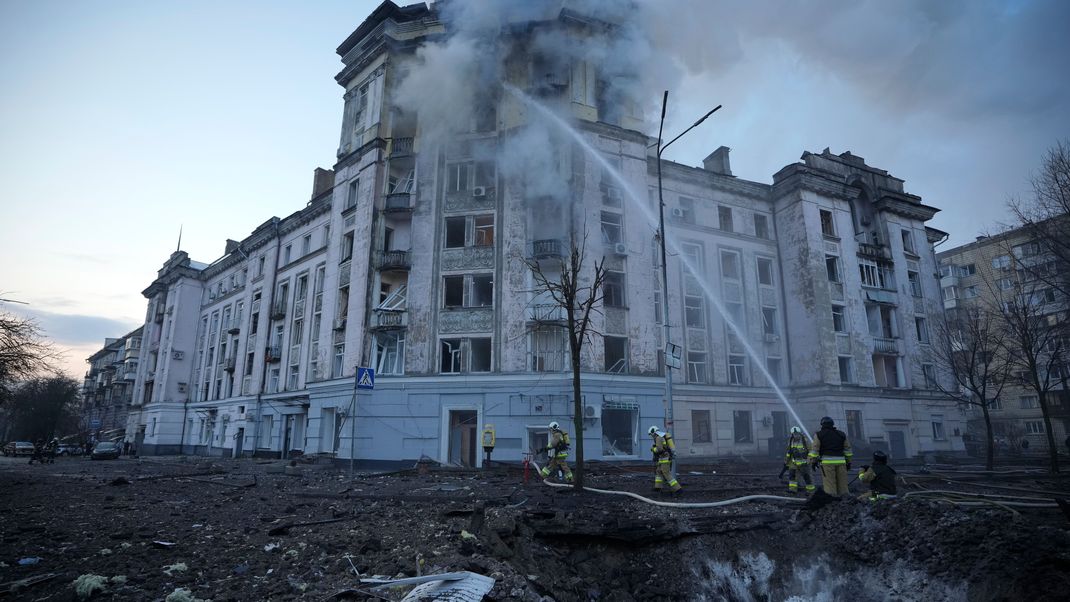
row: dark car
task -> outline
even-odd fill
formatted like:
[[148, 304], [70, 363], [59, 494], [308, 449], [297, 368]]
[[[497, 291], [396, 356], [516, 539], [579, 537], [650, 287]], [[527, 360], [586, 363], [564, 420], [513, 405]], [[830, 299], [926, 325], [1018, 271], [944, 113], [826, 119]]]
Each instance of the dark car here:
[[84, 454], [84, 448], [82, 445], [74, 443], [60, 443], [56, 453], [60, 456], [76, 456]]
[[114, 459], [118, 459], [120, 455], [120, 448], [118, 444], [114, 442], [100, 442], [93, 448], [91, 455], [91, 459], [95, 460]]
[[23, 441], [11, 441], [3, 447], [3, 452], [4, 456], [32, 456], [34, 452], [34, 447], [31, 442]]

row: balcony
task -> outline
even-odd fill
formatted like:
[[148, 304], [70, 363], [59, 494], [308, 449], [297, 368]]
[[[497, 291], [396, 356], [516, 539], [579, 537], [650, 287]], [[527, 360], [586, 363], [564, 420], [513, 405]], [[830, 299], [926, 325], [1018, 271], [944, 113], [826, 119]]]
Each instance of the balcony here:
[[410, 155], [414, 153], [414, 137], [396, 137], [391, 140], [390, 151], [390, 157], [392, 158]]
[[287, 305], [285, 301], [277, 301], [272, 307], [270, 317], [273, 320], [279, 320], [285, 318], [287, 313]]
[[891, 261], [891, 255], [889, 249], [884, 245], [864, 243], [858, 243], [858, 256], [878, 260]]
[[130, 370], [122, 373], [122, 380], [127, 381], [132, 381], [136, 380], [136, 370]]
[[266, 359], [269, 363], [273, 363], [277, 362], [281, 360], [281, 347], [277, 346], [266, 347]]
[[410, 252], [406, 251], [393, 250], [391, 251], [384, 251], [380, 253], [378, 268], [381, 270], [407, 270], [411, 267]]
[[372, 328], [378, 330], [382, 330], [401, 329], [407, 327], [407, 312], [394, 310], [376, 310], [373, 316]]
[[898, 355], [900, 352], [897, 338], [874, 337], [874, 352], [876, 353], [888, 355]]
[[529, 322], [564, 322], [567, 318], [565, 308], [556, 304], [541, 304], [528, 307]]
[[240, 319], [237, 319], [230, 322], [227, 329], [228, 334], [235, 335], [240, 334]]
[[223, 369], [228, 372], [234, 372], [236, 367], [236, 359], [233, 357], [229, 357], [224, 360]]
[[533, 257], [538, 258], [559, 257], [563, 256], [563, 251], [561, 241], [556, 239], [550, 239], [546, 240], [536, 240], [532, 242]]
[[347, 319], [348, 318], [344, 317], [334, 319], [333, 330], [338, 331], [345, 331], [347, 324]]
[[384, 203], [384, 211], [389, 213], [402, 212], [412, 212], [412, 194], [407, 192], [387, 194]]

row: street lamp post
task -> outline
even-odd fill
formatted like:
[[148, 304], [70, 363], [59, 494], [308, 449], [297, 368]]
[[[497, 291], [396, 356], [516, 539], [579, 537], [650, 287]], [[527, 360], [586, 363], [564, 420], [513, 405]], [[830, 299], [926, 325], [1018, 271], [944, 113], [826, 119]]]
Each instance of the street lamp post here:
[[[673, 428], [672, 374], [669, 362], [671, 350], [670, 336], [668, 283], [666, 241], [664, 213], [665, 204], [663, 196], [662, 173], [662, 154], [671, 144], [696, 127], [721, 108], [722, 104], [715, 107], [666, 144], [662, 145], [664, 122], [666, 114], [668, 90], [664, 91], [656, 154], [657, 160], [658, 203], [659, 215], [658, 236], [660, 241], [662, 292], [663, 297], [661, 307], [664, 337], [665, 355], [664, 359], [665, 379], [665, 428], [671, 432]], [[674, 459], [672, 469], [676, 469]]]

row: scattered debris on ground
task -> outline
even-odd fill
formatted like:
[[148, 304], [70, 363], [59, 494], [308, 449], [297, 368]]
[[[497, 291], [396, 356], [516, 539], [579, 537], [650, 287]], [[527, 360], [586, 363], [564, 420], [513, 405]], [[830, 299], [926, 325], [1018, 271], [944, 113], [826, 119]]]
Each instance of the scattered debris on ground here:
[[[658, 507], [629, 498], [548, 487], [511, 466], [470, 472], [445, 468], [354, 474], [319, 464], [158, 458], [101, 463], [61, 460], [47, 468], [0, 463], [0, 502], [8, 510], [0, 520], [4, 557], [0, 558], [0, 594], [33, 590], [34, 599], [165, 600], [169, 602], [248, 600], [376, 600], [460, 588], [458, 594], [510, 601], [735, 598], [785, 597], [808, 587], [806, 579], [842, 596], [864, 601], [893, 593], [901, 599], [1055, 599], [1070, 588], [1070, 524], [1054, 502], [1040, 508], [1014, 508], [1003, 503], [953, 506], [959, 495], [980, 493], [1053, 499], [1052, 492], [1070, 498], [1070, 479], [1033, 472], [987, 478], [974, 474], [903, 469], [905, 491], [953, 490], [962, 494], [933, 494], [873, 505], [855, 501], [834, 501], [820, 508], [761, 501], [704, 509]], [[755, 494], [787, 495], [773, 465], [724, 463], [682, 471], [685, 493], [671, 501], [704, 502]], [[627, 491], [667, 501], [648, 490], [653, 477], [646, 467], [599, 465], [589, 477], [591, 487]], [[864, 588], [853, 572], [867, 575]], [[446, 580], [445, 574], [476, 576]]]

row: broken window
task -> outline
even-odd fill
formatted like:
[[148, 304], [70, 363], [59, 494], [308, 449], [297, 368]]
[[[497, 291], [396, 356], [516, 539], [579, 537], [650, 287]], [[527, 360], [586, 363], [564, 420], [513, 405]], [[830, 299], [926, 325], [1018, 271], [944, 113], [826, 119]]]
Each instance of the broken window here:
[[472, 307], [492, 307], [494, 294], [493, 291], [493, 275], [476, 275], [472, 277], [472, 292], [470, 302], [465, 306]]
[[741, 276], [739, 254], [731, 251], [721, 251], [721, 264], [722, 278], [728, 280], [740, 280]]
[[615, 244], [623, 241], [622, 232], [622, 215], [610, 212], [601, 212], [601, 229], [603, 242], [606, 244]]
[[847, 332], [846, 326], [845, 307], [841, 305], [832, 305], [832, 313], [834, 332], [843, 333]]
[[763, 329], [763, 334], [768, 335], [775, 335], [779, 334], [776, 309], [769, 307], [762, 307]]
[[349, 183], [345, 206], [345, 209], [349, 209], [356, 206], [358, 199], [359, 187], [360, 181], [358, 177]]
[[712, 442], [712, 436], [710, 414], [709, 410], [691, 410], [692, 443], [708, 443]]
[[344, 286], [339, 289], [337, 312], [336, 310], [336, 315], [338, 319], [344, 319], [348, 316], [349, 296], [349, 286]]
[[828, 210], [820, 210], [820, 220], [822, 235], [830, 237], [836, 237], [836, 232], [834, 224], [832, 212]]
[[443, 339], [440, 343], [440, 354], [441, 356], [440, 373], [461, 373], [462, 339]]
[[473, 128], [475, 132], [491, 132], [495, 130], [497, 126], [497, 108], [494, 99], [486, 99], [479, 102], [476, 106], [474, 111]]
[[843, 384], [853, 383], [853, 375], [850, 357], [842, 357], [838, 357], [838, 366], [840, 382]]
[[375, 343], [376, 355], [375, 364], [377, 373], [389, 375], [399, 375], [404, 373], [404, 334], [400, 332], [383, 332], [375, 334]]
[[603, 283], [603, 305], [607, 307], [625, 307], [624, 288], [624, 272], [606, 271]]
[[901, 230], [901, 234], [904, 250], [905, 252], [913, 255], [917, 255], [915, 248], [913, 235], [911, 231], [905, 229]]
[[693, 224], [695, 223], [695, 209], [694, 207], [695, 203], [694, 199], [681, 196], [679, 199], [679, 207], [680, 217], [684, 223]]
[[751, 411], [737, 410], [733, 412], [733, 423], [734, 439], [735, 443], [753, 443], [753, 436], [751, 416]]
[[639, 417], [637, 408], [618, 407], [625, 404], [613, 403], [614, 407], [603, 406], [601, 413], [601, 420], [603, 443], [603, 456], [637, 456], [637, 446], [636, 437]]
[[828, 281], [830, 282], [837, 283], [841, 282], [838, 264], [839, 257], [833, 255], [825, 255], [825, 263]]
[[863, 431], [863, 423], [861, 413], [859, 410], [846, 410], [845, 413], [848, 439], [854, 441], [862, 441], [864, 436]]
[[260, 436], [257, 445], [260, 448], [270, 448], [271, 446], [272, 431], [273, 427], [273, 415], [268, 414], [261, 417]]
[[926, 344], [930, 343], [929, 331], [926, 318], [922, 317], [916, 317], [915, 320], [917, 338], [919, 343]]
[[705, 318], [706, 316], [703, 297], [699, 295], [685, 295], [684, 299], [685, 303], [685, 325], [692, 328], [705, 328]]
[[496, 171], [495, 170], [495, 163], [491, 161], [479, 161], [474, 164], [474, 181], [473, 186], [484, 187], [493, 187], [495, 184]]
[[446, 276], [444, 279], [444, 307], [449, 308], [464, 307], [464, 276]]
[[450, 217], [445, 219], [445, 248], [460, 248], [465, 246], [467, 217]]
[[922, 297], [922, 287], [919, 272], [915, 271], [908, 271], [908, 279], [912, 295], [918, 298]]
[[352, 231], [345, 233], [342, 240], [340, 263], [350, 260], [353, 254], [354, 246], [354, 232]]
[[470, 162], [455, 162], [447, 165], [447, 192], [456, 192], [467, 191], [469, 188], [469, 174], [471, 167]]
[[757, 271], [759, 284], [769, 286], [773, 286], [773, 263], [772, 259], [760, 257], [756, 259], [757, 265]]
[[628, 370], [627, 345], [629, 340], [625, 337], [620, 337], [604, 336], [604, 354], [605, 358], [604, 367], [606, 372], [615, 373], [626, 373]]
[[470, 356], [468, 370], [470, 372], [490, 372], [492, 367], [491, 338], [469, 338]]
[[687, 382], [692, 383], [707, 383], [707, 355], [705, 352], [687, 351]]
[[481, 215], [474, 218], [475, 224], [475, 233], [474, 246], [493, 246], [494, 242], [494, 215]]
[[782, 384], [781, 377], [781, 368], [782, 362], [780, 358], [770, 357], [766, 359], [766, 369], [771, 380], [771, 384], [778, 385]]
[[339, 343], [334, 346], [332, 364], [332, 377], [337, 378], [343, 376], [343, 363], [345, 347], [344, 343]]
[[407, 285], [403, 284], [385, 296], [376, 309], [394, 311], [403, 310], [406, 306]]
[[553, 372], [565, 370], [568, 364], [567, 360], [567, 352], [565, 330], [561, 328], [546, 327], [535, 330], [532, 334], [531, 369], [536, 372]]
[[934, 364], [922, 364], [922, 371], [926, 389], [937, 389], [937, 382], [935, 368]]
[[718, 213], [719, 227], [722, 231], [733, 232], [733, 222], [732, 211], [730, 207], [718, 206]]
[[860, 274], [863, 286], [879, 288], [885, 288], [884, 272], [875, 261], [862, 259], [859, 263]]
[[747, 377], [745, 359], [744, 355], [737, 355], [733, 354], [728, 356], [729, 383], [733, 385], [747, 385], [749, 380]]
[[771, 239], [770, 235], [768, 221], [768, 217], [763, 214], [755, 213], [754, 215], [755, 237], [763, 239]]

